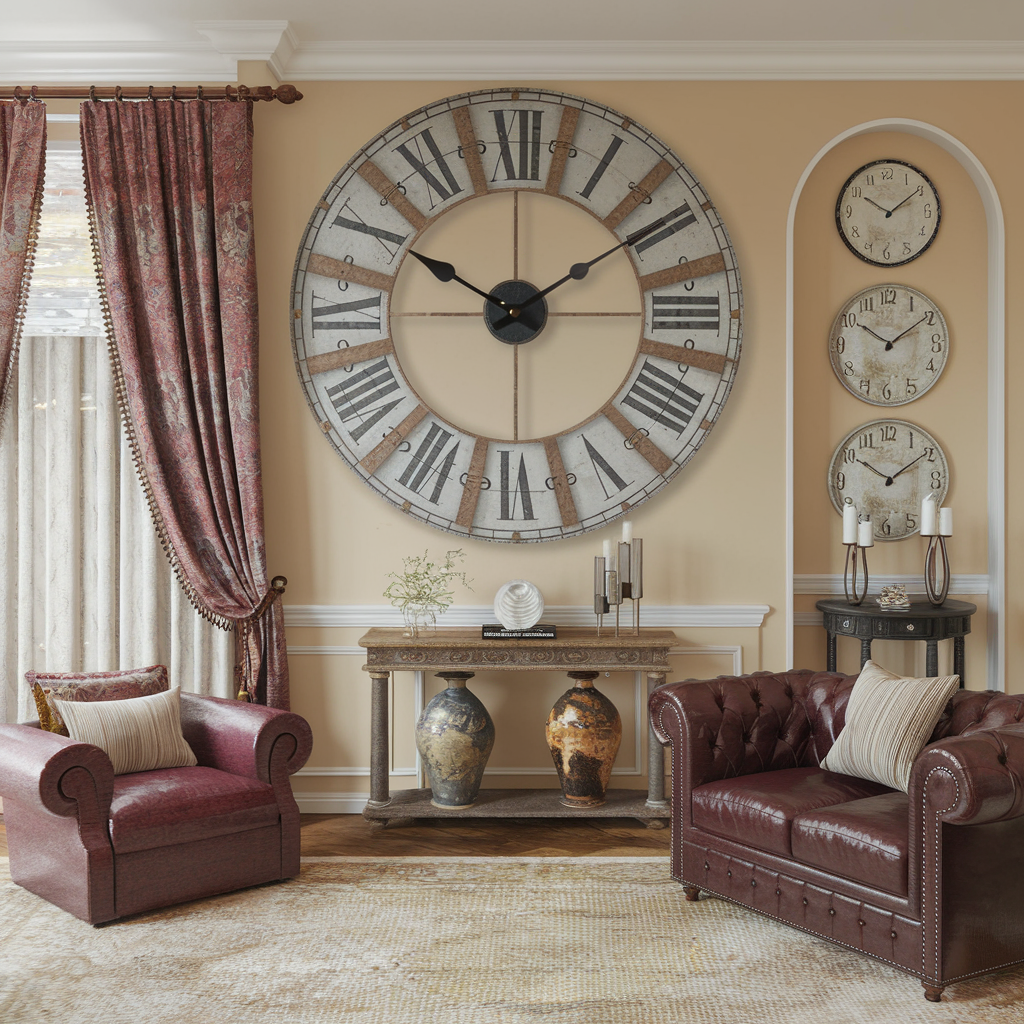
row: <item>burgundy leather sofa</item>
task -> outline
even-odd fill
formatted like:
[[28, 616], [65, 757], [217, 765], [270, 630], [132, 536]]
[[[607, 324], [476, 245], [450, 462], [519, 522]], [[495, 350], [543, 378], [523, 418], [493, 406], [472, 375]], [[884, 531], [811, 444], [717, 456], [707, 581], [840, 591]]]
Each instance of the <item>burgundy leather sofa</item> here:
[[937, 1002], [946, 984], [1024, 962], [1024, 697], [962, 690], [954, 696], [913, 768], [908, 794], [818, 767], [842, 728], [854, 676], [795, 671], [666, 684], [651, 693], [650, 710], [655, 733], [672, 748], [672, 875], [684, 885], [687, 899], [698, 900], [700, 890], [734, 901], [771, 918], [878, 959], [920, 978], [927, 998]]
[[0, 725], [0, 785], [13, 881], [85, 921], [98, 924], [136, 913], [299, 874], [299, 813], [288, 778], [305, 763], [313, 746], [309, 725], [298, 715], [240, 702], [181, 693], [182, 732], [198, 758], [198, 765], [115, 776], [109, 758], [100, 748], [41, 730], [37, 725]]

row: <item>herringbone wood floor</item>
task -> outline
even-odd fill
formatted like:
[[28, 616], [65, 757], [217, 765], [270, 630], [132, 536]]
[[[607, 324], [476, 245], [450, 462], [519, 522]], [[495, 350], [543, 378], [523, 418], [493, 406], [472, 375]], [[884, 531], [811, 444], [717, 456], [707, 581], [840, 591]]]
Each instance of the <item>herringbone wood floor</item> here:
[[[497, 821], [475, 820], [453, 823], [425, 820], [406, 826], [382, 828], [366, 821], [359, 815], [302, 815], [302, 855], [310, 856], [668, 856], [670, 833], [668, 829], [649, 829], [633, 819], [537, 820], [520, 819]], [[0, 855], [7, 856], [6, 832], [0, 823]]]

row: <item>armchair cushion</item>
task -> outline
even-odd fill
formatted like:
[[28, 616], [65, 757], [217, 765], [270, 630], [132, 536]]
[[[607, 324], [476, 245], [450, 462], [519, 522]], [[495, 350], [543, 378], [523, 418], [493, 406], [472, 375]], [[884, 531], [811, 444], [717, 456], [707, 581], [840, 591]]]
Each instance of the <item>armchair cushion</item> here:
[[26, 681], [33, 694], [41, 727], [45, 730], [68, 736], [68, 731], [60, 715], [53, 706], [52, 700], [87, 702], [116, 700], [151, 695], [169, 690], [168, 669], [160, 664], [143, 668], [90, 673], [48, 673], [33, 671], [26, 672]]
[[791, 834], [794, 818], [806, 812], [888, 792], [887, 788], [877, 783], [834, 773], [817, 768], [806, 767], [751, 774], [698, 786], [692, 792], [693, 823], [696, 827], [722, 837], [787, 857], [792, 856]]
[[148, 696], [97, 703], [81, 703], [56, 700], [52, 703], [67, 725], [71, 739], [99, 746], [110, 758], [115, 775], [158, 769], [197, 765], [197, 758], [182, 735], [179, 688], [175, 687], [168, 691]]
[[846, 712], [845, 726], [820, 765], [828, 770], [875, 781], [907, 793], [914, 761], [932, 733], [944, 709], [959, 686], [959, 676], [914, 679], [901, 677], [886, 670], [872, 661], [867, 661], [853, 687]]
[[202, 840], [279, 823], [280, 813], [273, 787], [269, 784], [206, 767], [200, 766], [157, 770], [118, 776], [114, 781], [114, 791], [110, 809], [110, 835], [115, 855]]
[[829, 873], [855, 879], [870, 887], [879, 887], [898, 895], [906, 895], [908, 888], [908, 796], [900, 791], [891, 791], [798, 815], [792, 822], [792, 853], [795, 858]]

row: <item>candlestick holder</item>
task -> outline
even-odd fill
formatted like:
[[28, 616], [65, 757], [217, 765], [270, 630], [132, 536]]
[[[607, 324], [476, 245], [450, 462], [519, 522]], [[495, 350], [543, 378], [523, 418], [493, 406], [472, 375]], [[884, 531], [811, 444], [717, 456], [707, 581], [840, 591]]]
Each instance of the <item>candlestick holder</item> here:
[[603, 616], [608, 613], [610, 606], [606, 594], [606, 561], [604, 557], [598, 556], [594, 558], [594, 611], [597, 617], [597, 635], [600, 636], [603, 623]]
[[615, 616], [615, 636], [619, 636], [621, 629], [621, 605], [628, 600], [632, 603], [633, 617], [633, 634], [639, 634], [640, 600], [643, 595], [643, 539], [634, 538], [629, 542], [620, 542], [617, 547], [616, 569], [608, 565], [610, 560], [600, 556], [594, 558], [594, 611], [597, 618], [597, 633], [600, 637], [603, 624], [603, 617], [614, 608]]
[[[858, 606], [863, 602], [867, 594], [869, 579], [866, 552], [867, 548], [862, 548], [856, 543], [847, 543], [846, 559], [844, 569], [844, 590], [847, 602], [851, 605]], [[862, 587], [858, 588], [858, 551], [862, 565], [862, 574], [863, 578]]]
[[929, 541], [925, 561], [924, 578], [927, 595], [930, 602], [933, 606], [942, 606], [947, 596], [951, 575], [945, 536], [937, 535], [931, 535]]

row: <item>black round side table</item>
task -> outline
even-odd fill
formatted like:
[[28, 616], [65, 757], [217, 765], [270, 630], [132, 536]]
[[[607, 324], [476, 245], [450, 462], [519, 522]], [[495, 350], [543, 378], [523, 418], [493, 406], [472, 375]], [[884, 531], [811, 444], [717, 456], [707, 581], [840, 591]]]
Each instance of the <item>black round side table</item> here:
[[837, 635], [858, 637], [861, 642], [861, 667], [870, 659], [872, 639], [922, 640], [927, 644], [926, 659], [926, 676], [938, 676], [938, 641], [952, 637], [954, 644], [954, 673], [960, 676], [960, 687], [964, 688], [964, 636], [970, 632], [970, 618], [977, 610], [977, 606], [968, 602], [948, 600], [941, 606], [935, 607], [928, 601], [912, 601], [908, 609], [883, 611], [870, 597], [863, 605], [853, 606], [842, 600], [819, 600], [815, 605], [823, 614], [823, 624], [827, 634], [827, 671], [836, 671], [837, 655]]

